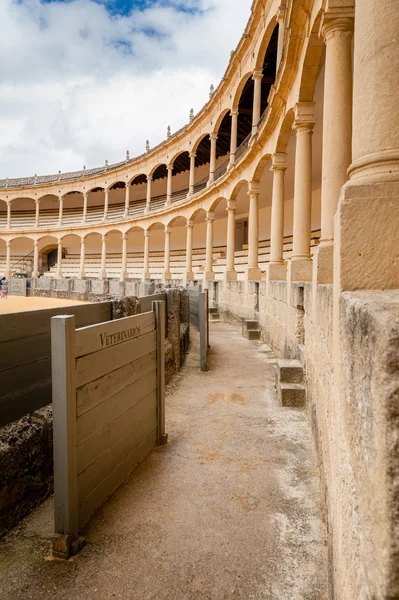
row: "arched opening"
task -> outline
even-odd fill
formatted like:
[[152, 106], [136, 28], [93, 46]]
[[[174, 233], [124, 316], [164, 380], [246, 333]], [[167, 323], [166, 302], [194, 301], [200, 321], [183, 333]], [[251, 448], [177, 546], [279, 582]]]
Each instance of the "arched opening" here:
[[106, 233], [106, 270], [108, 278], [112, 278], [119, 279], [121, 274], [122, 260], [122, 233], [118, 230], [113, 230]]
[[194, 194], [205, 188], [209, 179], [209, 169], [211, 146], [209, 134], [204, 134], [196, 144], [194, 145], [193, 150], [196, 154], [195, 163], [196, 170], [195, 171], [195, 179]]
[[143, 268], [144, 238], [144, 231], [142, 227], [135, 226], [128, 230], [126, 234], [127, 240], [127, 273], [129, 278], [141, 279]]
[[[248, 74], [239, 99], [238, 106], [238, 115], [237, 138], [237, 146], [238, 150], [243, 147], [250, 137], [252, 132], [253, 116], [254, 81], [251, 74]], [[240, 154], [239, 150], [236, 154], [236, 158]]]
[[42, 236], [38, 241], [39, 258], [38, 265], [39, 274], [50, 273], [55, 276], [58, 259], [58, 242], [56, 238], [52, 236]]
[[10, 263], [10, 269], [12, 276], [24, 276], [29, 277], [32, 275], [33, 267], [33, 239], [25, 236], [21, 236], [11, 240], [10, 249], [11, 258]]
[[69, 225], [73, 226], [81, 223], [83, 218], [83, 194], [78, 191], [70, 191], [62, 197], [63, 203], [62, 225]]
[[54, 194], [48, 194], [39, 198], [39, 227], [49, 227], [56, 226], [59, 220], [59, 197]]
[[102, 235], [96, 232], [92, 232], [85, 236], [85, 261], [84, 265], [86, 277], [91, 278], [99, 278], [101, 275], [101, 263], [102, 241]]
[[122, 181], [118, 181], [109, 187], [109, 193], [108, 218], [109, 220], [116, 219], [120, 219], [123, 217], [125, 210], [125, 206], [126, 184]]
[[217, 159], [215, 175], [214, 174], [215, 181], [226, 173], [229, 163], [231, 140], [231, 120], [230, 111], [227, 111], [222, 119], [217, 131], [216, 154], [216, 159]]
[[[88, 191], [87, 198], [87, 215], [86, 219], [88, 223], [98, 223], [103, 219], [104, 215], [105, 193], [105, 189], [102, 187], [96, 187]], [[83, 220], [83, 210], [81, 216]]]
[[187, 221], [186, 217], [179, 216], [174, 218], [167, 224], [171, 231], [170, 236], [170, 270], [172, 274], [172, 277], [180, 278], [185, 272], [186, 251], [187, 229], [186, 227]]
[[189, 190], [190, 174], [190, 154], [186, 151], [179, 154], [172, 159], [173, 169], [172, 197], [171, 199], [174, 203], [182, 201], [186, 199]]
[[168, 172], [166, 164], [161, 164], [155, 168], [152, 174], [151, 195], [151, 210], [156, 210], [161, 208], [165, 205], [167, 193], [167, 182]]
[[[73, 234], [69, 234], [61, 237], [62, 245], [62, 261], [61, 266], [62, 276], [68, 278], [76, 278], [79, 276], [80, 260], [81, 240], [80, 236]], [[55, 254], [55, 258], [57, 261], [57, 254]], [[56, 249], [54, 253], [58, 253]]]
[[161, 279], [164, 269], [164, 260], [165, 238], [165, 229], [162, 223], [157, 222], [151, 225], [147, 230], [147, 234], [149, 234], [149, 272], [152, 278]]
[[1, 199], [0, 200], [0, 229], [6, 230], [7, 226], [7, 204], [5, 200]]
[[6, 274], [6, 243], [4, 239], [0, 238], [0, 277], [4, 277]]
[[206, 219], [207, 214], [203, 208], [197, 210], [191, 215], [190, 220], [194, 223], [193, 232], [193, 253], [192, 268], [196, 276], [202, 276], [205, 271], [206, 263], [206, 230], [207, 226]]
[[214, 202], [210, 208], [210, 212], [214, 214], [213, 235], [213, 269], [215, 273], [215, 279], [222, 279], [226, 266], [227, 234], [227, 201], [225, 198], [221, 197]]
[[13, 199], [11, 203], [11, 229], [32, 229], [35, 225], [35, 221], [36, 207], [35, 202], [33, 198], [23, 197], [18, 197], [20, 198]]
[[274, 29], [263, 60], [262, 71], [263, 79], [262, 77], [261, 96], [261, 121], [263, 118], [268, 105], [268, 99], [270, 90], [276, 79], [277, 63], [278, 39], [279, 25], [277, 24]]
[[147, 176], [144, 174], [140, 174], [134, 176], [130, 182], [129, 199], [129, 217], [133, 217], [143, 213], [145, 208], [146, 203], [147, 185]]

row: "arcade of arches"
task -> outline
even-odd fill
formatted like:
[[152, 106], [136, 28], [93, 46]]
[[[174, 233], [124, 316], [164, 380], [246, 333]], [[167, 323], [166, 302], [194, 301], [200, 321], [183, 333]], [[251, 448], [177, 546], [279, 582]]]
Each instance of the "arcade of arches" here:
[[233, 52], [223, 80], [200, 112], [183, 128], [140, 157], [91, 170], [54, 175], [0, 180], [0, 274], [8, 277], [21, 272], [33, 277], [151, 279], [174, 283], [198, 279], [207, 286], [222, 315], [236, 320], [257, 319], [265, 339], [282, 356], [301, 359], [306, 373], [308, 409], [320, 458], [330, 538], [331, 578], [335, 599], [399, 598], [399, 507], [398, 408], [399, 270], [398, 247], [399, 215], [399, 9], [393, 0], [388, 0], [335, 0], [254, 0], [251, 16], [237, 49]]

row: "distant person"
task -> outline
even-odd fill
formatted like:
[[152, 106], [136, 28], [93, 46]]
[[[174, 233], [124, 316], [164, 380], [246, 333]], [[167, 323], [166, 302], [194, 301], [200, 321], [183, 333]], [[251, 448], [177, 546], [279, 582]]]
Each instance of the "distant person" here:
[[3, 276], [0, 280], [0, 297], [5, 298], [9, 297], [8, 296], [8, 282], [6, 278], [4, 277]]

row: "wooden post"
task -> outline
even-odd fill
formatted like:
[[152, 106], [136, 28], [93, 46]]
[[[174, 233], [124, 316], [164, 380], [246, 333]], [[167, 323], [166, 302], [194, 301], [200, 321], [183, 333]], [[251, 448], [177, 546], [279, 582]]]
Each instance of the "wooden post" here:
[[157, 445], [166, 445], [168, 438], [168, 434], [166, 434], [165, 417], [165, 301], [152, 301], [152, 309], [155, 315], [157, 342]]
[[201, 371], [208, 371], [207, 356], [208, 343], [207, 320], [207, 296], [206, 292], [199, 292], [199, 318], [200, 340], [200, 365]]
[[53, 317], [51, 321], [52, 394], [53, 408], [54, 491], [55, 537], [53, 541], [53, 555], [68, 558], [71, 553], [70, 545], [77, 537], [79, 532], [78, 517], [77, 458], [76, 413], [75, 352], [75, 317], [65, 315]]
[[206, 297], [205, 310], [205, 320], [207, 336], [207, 346], [208, 350], [210, 348], [209, 339], [209, 289], [206, 289], [205, 292]]

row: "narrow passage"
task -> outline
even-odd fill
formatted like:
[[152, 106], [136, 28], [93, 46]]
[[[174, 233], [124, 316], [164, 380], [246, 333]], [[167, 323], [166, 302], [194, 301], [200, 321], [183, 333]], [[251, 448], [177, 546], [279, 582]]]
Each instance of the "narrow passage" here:
[[304, 411], [279, 407], [274, 386], [274, 364], [266, 345], [245, 340], [238, 328], [222, 323], [211, 324], [210, 372], [198, 372], [195, 351], [195, 341], [182, 375], [172, 384], [167, 400], [168, 445], [155, 451], [105, 505], [84, 532], [89, 542], [83, 551], [69, 562], [45, 561], [52, 529], [52, 504], [49, 500], [0, 543], [0, 597], [4, 600], [49, 600], [60, 596], [73, 600], [93, 599], [154, 600], [230, 599], [261, 600], [323, 600], [327, 598], [327, 561], [326, 532], [322, 518], [317, 465], [308, 422]]

